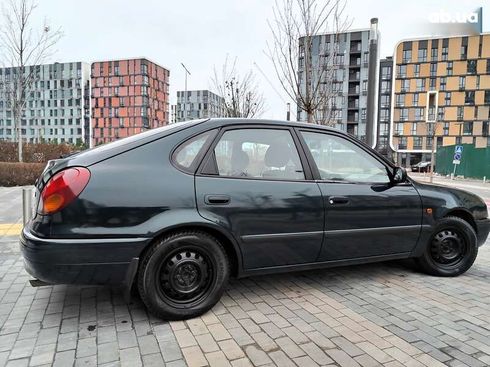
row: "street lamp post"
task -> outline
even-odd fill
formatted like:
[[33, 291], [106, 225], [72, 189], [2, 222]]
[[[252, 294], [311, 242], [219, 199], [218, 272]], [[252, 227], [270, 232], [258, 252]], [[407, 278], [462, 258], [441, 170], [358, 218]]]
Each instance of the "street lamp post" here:
[[184, 101], [184, 120], [185, 120], [187, 116], [186, 113], [187, 95], [187, 75], [191, 75], [191, 74], [184, 64], [182, 62], [181, 64], [185, 71], [185, 84]]

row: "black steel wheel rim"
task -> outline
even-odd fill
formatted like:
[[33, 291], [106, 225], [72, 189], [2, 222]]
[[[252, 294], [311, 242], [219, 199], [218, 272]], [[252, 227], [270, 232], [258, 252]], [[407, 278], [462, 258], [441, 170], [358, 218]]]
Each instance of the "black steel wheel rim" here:
[[468, 248], [466, 241], [461, 233], [455, 229], [445, 229], [440, 231], [433, 237], [430, 248], [430, 254], [431, 258], [438, 266], [448, 268], [456, 266], [465, 258]]
[[206, 252], [199, 248], [192, 246], [186, 246], [173, 251], [166, 256], [162, 262], [158, 272], [158, 289], [160, 294], [166, 302], [176, 307], [189, 307], [200, 303], [208, 296], [208, 291], [215, 281], [215, 275], [213, 263], [210, 256]]

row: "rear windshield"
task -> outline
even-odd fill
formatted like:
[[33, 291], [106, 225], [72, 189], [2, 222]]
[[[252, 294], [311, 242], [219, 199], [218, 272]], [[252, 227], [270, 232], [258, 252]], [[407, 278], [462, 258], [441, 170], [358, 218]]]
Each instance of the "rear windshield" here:
[[115, 148], [126, 145], [144, 138], [164, 132], [170, 133], [175, 130], [179, 130], [202, 122], [207, 119], [201, 119], [199, 120], [194, 120], [182, 122], [166, 125], [162, 127], [151, 129], [147, 131], [134, 135], [108, 143], [101, 145], [89, 150], [93, 153], [99, 153]]

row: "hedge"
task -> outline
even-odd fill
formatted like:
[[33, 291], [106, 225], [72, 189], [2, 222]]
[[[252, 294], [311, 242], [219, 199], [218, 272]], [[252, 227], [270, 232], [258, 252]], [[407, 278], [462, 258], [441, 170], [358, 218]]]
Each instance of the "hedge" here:
[[[34, 143], [25, 144], [23, 146], [23, 162], [32, 163], [45, 163], [49, 160], [61, 158], [60, 156], [69, 154], [74, 151], [81, 149], [67, 144]], [[0, 141], [0, 162], [18, 162], [18, 145], [16, 142]]]
[[38, 177], [40, 176], [43, 170], [46, 165], [45, 163], [20, 163], [0, 162], [0, 186], [16, 186], [33, 185]]

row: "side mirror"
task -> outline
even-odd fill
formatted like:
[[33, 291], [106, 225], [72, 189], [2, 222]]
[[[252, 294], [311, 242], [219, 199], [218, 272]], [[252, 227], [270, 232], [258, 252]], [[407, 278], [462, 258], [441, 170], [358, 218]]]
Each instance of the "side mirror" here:
[[401, 183], [406, 182], [407, 178], [407, 173], [405, 169], [401, 167], [395, 167], [393, 173], [393, 182], [396, 183]]

